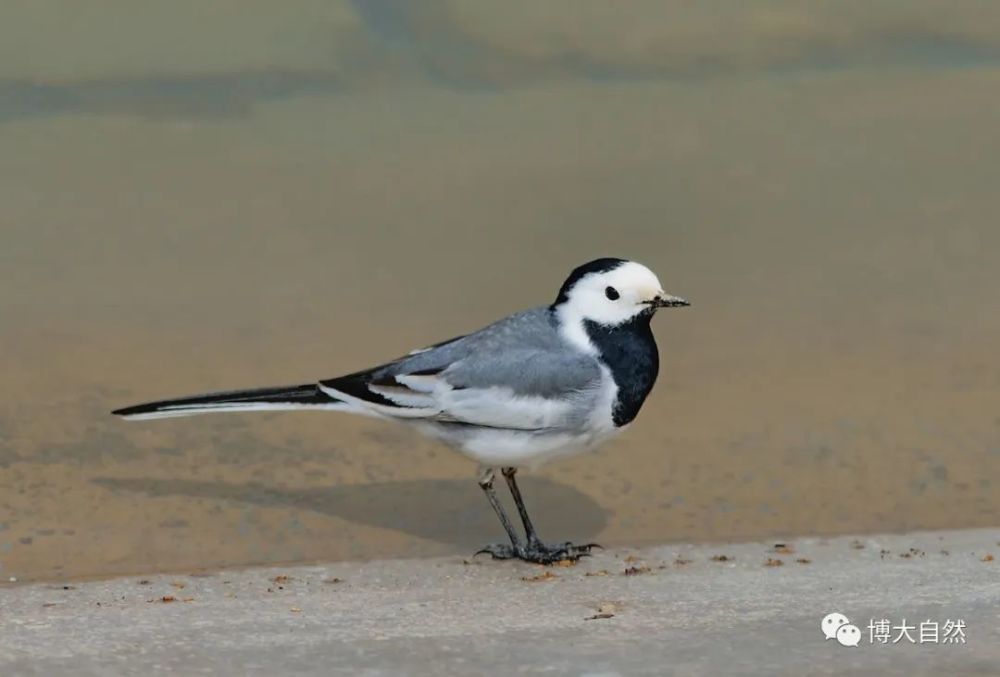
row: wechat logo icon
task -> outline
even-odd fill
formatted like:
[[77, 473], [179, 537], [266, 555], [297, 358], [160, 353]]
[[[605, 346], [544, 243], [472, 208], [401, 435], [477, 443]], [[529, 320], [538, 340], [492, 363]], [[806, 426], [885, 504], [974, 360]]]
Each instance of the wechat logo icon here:
[[861, 638], [861, 632], [858, 626], [851, 624], [848, 618], [844, 615], [838, 612], [834, 612], [826, 615], [821, 622], [821, 630], [826, 640], [835, 639], [840, 645], [847, 647], [856, 647], [860, 644]]

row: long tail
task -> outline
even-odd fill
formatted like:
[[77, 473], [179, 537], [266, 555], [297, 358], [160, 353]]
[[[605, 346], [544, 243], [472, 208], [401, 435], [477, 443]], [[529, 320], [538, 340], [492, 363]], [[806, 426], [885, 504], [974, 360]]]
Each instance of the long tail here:
[[349, 405], [324, 393], [315, 383], [293, 386], [271, 387], [246, 390], [219, 392], [140, 404], [116, 410], [111, 413], [132, 420], [140, 420], [232, 411], [292, 410], [299, 409], [325, 409], [344, 410], [351, 409]]

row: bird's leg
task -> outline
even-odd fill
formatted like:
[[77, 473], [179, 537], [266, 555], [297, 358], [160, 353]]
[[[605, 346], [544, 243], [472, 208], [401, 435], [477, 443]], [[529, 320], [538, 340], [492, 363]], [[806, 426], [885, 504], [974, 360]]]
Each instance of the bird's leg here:
[[536, 531], [525, 507], [523, 499], [515, 478], [517, 469], [512, 467], [504, 467], [501, 471], [507, 483], [509, 489], [519, 513], [524, 527], [529, 546], [540, 544], [541, 542], [537, 535]]
[[495, 473], [494, 468], [487, 467], [482, 469], [478, 480], [479, 485], [484, 492], [510, 539], [512, 545], [498, 544], [489, 544], [475, 554], [489, 553], [495, 559], [510, 559], [520, 557], [524, 550], [519, 536], [498, 499], [493, 488]]
[[556, 545], [548, 545], [542, 542], [538, 537], [532, 522], [528, 514], [520, 491], [515, 478], [517, 469], [513, 467], [506, 467], [501, 469], [518, 510], [526, 532], [527, 542], [523, 552], [519, 556], [522, 560], [542, 564], [549, 564], [563, 560], [575, 561], [584, 556], [589, 555], [592, 548], [601, 546], [594, 544], [575, 545], [569, 542]]

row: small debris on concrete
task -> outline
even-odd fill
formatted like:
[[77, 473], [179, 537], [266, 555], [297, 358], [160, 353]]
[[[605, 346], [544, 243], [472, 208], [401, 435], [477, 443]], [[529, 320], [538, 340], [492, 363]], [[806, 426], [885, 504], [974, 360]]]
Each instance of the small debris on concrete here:
[[650, 573], [651, 569], [645, 565], [636, 566], [628, 567], [622, 572], [623, 575], [628, 576], [632, 576], [645, 574]]
[[619, 609], [620, 604], [613, 602], [607, 602], [599, 605], [595, 614], [584, 619], [587, 620], [609, 619], [614, 617]]

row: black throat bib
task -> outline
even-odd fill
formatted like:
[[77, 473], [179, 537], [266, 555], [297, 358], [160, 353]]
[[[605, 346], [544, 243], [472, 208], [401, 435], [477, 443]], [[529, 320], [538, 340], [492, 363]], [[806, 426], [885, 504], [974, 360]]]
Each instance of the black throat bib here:
[[584, 330], [599, 352], [599, 358], [609, 369], [618, 389], [617, 400], [613, 412], [613, 421], [616, 427], [621, 427], [631, 422], [637, 415], [643, 403], [656, 381], [659, 365], [658, 350], [649, 324], [653, 314], [644, 312], [622, 324], [610, 327], [588, 320], [584, 320]]

